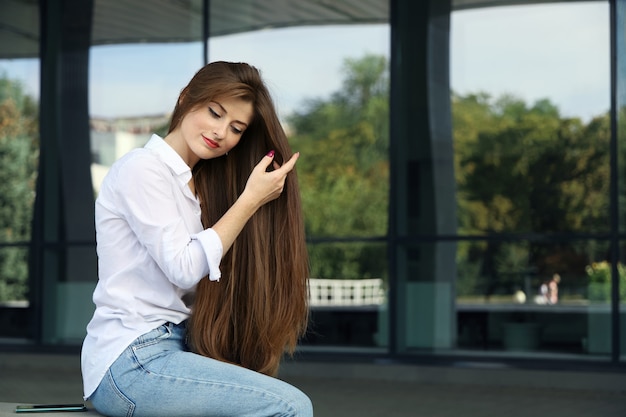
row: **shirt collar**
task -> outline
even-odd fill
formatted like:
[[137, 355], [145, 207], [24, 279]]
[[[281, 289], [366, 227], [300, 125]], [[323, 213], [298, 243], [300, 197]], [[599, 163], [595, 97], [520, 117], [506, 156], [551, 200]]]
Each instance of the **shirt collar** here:
[[161, 159], [169, 168], [181, 183], [181, 185], [186, 185], [191, 180], [192, 176], [191, 170], [178, 153], [166, 142], [159, 136], [154, 133], [144, 147], [150, 149], [157, 153]]

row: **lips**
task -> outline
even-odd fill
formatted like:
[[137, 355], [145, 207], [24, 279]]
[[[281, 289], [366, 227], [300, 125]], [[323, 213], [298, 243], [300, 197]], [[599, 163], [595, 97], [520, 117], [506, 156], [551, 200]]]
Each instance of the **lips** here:
[[219, 148], [220, 145], [215, 141], [202, 135], [202, 137], [204, 141], [207, 145], [208, 146], [213, 149]]

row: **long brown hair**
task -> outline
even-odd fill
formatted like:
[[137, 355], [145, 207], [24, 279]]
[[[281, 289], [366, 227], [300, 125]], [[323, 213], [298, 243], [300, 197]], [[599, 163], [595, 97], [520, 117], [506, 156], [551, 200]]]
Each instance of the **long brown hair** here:
[[[300, 337], [306, 329], [308, 317], [307, 292], [308, 263], [300, 198], [295, 170], [288, 174], [283, 192], [279, 198], [262, 206], [249, 221], [221, 262], [222, 277], [218, 283], [204, 279], [198, 284], [191, 316], [188, 322], [189, 344], [194, 352], [220, 360], [236, 364], [270, 375], [276, 375], [281, 358], [285, 352], [293, 353]], [[170, 131], [174, 130], [189, 111], [220, 97], [237, 97], [252, 103], [254, 110], [253, 118], [237, 146], [225, 156], [198, 162], [193, 171], [195, 187], [202, 206], [202, 221], [205, 227], [210, 227], [218, 221], [240, 195], [253, 168], [269, 150], [275, 150], [275, 160], [280, 164], [293, 156], [286, 135], [278, 119], [272, 99], [257, 69], [247, 64], [238, 63], [214, 62], [202, 68], [182, 91], [171, 120]]]

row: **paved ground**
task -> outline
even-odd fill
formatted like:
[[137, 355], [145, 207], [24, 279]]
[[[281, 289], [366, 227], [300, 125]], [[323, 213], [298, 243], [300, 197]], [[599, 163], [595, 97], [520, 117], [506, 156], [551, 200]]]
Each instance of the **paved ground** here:
[[[280, 377], [299, 387], [312, 398], [317, 417], [335, 416], [348, 417], [402, 417], [409, 416], [434, 417], [626, 417], [626, 373], [555, 372], [518, 370], [506, 368], [446, 367], [433, 367], [398, 365], [344, 364], [298, 362], [285, 364]], [[72, 355], [40, 355], [9, 353], [0, 353], [0, 403], [64, 403], [82, 402], [79, 358]], [[13, 404], [0, 404], [0, 417], [12, 415]]]

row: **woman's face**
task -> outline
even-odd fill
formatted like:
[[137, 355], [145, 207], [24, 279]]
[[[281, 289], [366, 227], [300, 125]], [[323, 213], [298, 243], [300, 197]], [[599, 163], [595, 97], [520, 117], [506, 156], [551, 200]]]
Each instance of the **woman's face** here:
[[198, 107], [186, 114], [177, 128], [164, 139], [178, 152], [188, 165], [192, 167], [201, 159], [209, 159], [222, 156], [238, 144], [243, 133], [251, 122], [253, 117], [253, 107], [251, 103], [238, 98], [221, 98], [210, 102], [206, 105]]

